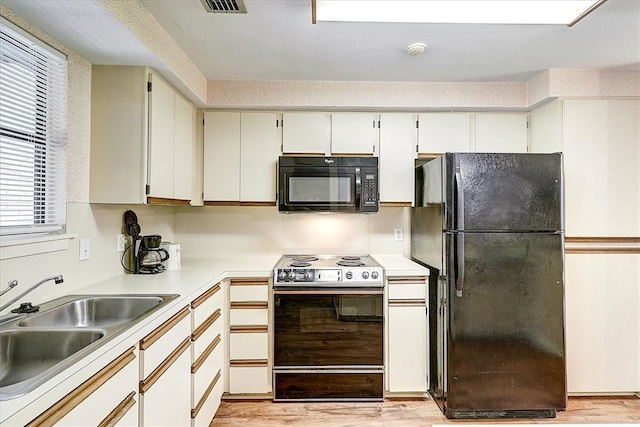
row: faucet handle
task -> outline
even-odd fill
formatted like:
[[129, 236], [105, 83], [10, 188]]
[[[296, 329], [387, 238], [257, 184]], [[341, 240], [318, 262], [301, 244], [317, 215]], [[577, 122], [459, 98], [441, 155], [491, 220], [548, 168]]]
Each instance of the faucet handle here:
[[20, 303], [20, 306], [17, 308], [10, 311], [13, 313], [31, 313], [36, 312], [39, 310], [39, 306], [33, 306], [31, 302], [27, 302], [23, 303]]

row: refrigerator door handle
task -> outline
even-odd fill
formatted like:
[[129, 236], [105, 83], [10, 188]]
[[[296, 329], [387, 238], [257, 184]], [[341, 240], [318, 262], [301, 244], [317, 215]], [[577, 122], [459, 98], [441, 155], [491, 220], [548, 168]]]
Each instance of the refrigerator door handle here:
[[456, 297], [462, 297], [465, 272], [465, 264], [464, 241], [464, 232], [457, 232], [455, 236], [456, 248], [456, 264], [455, 268], [456, 274], [455, 281]]
[[456, 195], [456, 209], [455, 213], [456, 217], [456, 221], [455, 228], [458, 230], [455, 236], [456, 254], [456, 264], [455, 268], [456, 274], [455, 282], [456, 294], [457, 297], [462, 297], [462, 293], [464, 278], [464, 231], [464, 193], [462, 179], [462, 175], [460, 171], [460, 166], [456, 164], [456, 170], [454, 180]]
[[454, 181], [456, 196], [456, 209], [455, 213], [456, 217], [455, 219], [456, 221], [455, 228], [458, 230], [464, 230], [464, 192], [462, 180], [462, 175], [459, 166], [456, 166], [456, 171]]

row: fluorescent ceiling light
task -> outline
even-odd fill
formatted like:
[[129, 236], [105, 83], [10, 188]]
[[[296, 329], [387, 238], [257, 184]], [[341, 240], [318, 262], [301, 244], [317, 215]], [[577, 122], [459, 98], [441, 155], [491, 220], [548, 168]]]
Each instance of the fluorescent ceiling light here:
[[320, 21], [433, 23], [528, 24], [560, 24], [571, 25], [596, 8], [607, 0], [435, 0], [419, 1], [415, 0], [315, 0], [315, 20]]

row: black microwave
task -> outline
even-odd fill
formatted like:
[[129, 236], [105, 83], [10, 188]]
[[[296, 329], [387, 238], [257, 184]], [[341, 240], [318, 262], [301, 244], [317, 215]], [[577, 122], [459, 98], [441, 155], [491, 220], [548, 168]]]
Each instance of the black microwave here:
[[280, 212], [343, 212], [366, 213], [378, 212], [379, 206], [378, 157], [296, 157], [280, 156], [278, 164], [278, 206]]

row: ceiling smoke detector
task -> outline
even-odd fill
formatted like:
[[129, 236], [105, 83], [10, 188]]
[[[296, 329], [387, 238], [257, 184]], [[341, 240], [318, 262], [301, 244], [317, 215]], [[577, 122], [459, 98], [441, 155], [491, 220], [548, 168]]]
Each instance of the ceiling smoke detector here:
[[423, 43], [413, 43], [406, 47], [405, 51], [408, 55], [412, 56], [416, 56], [421, 54], [425, 52], [426, 50], [426, 45]]
[[246, 14], [247, 12], [246, 8], [242, 0], [200, 0], [207, 11], [207, 12], [214, 13], [227, 13]]

